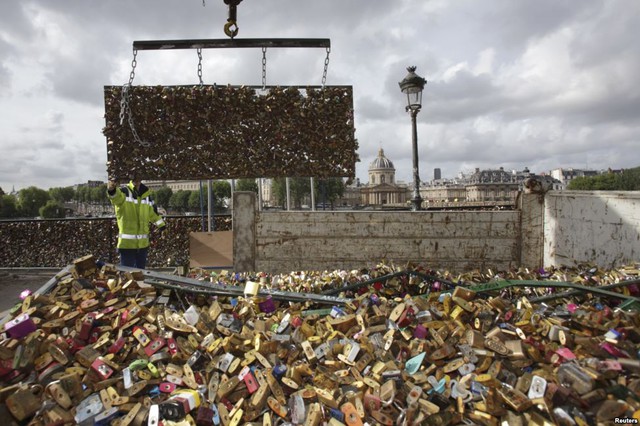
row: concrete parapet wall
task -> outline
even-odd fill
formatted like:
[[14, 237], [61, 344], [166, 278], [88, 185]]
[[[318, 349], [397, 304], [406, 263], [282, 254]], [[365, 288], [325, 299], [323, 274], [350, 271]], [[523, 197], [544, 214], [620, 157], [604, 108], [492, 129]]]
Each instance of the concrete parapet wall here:
[[[277, 272], [296, 270], [353, 269], [384, 261], [402, 264], [409, 262], [422, 263], [431, 268], [464, 271], [489, 268], [503, 270], [515, 267], [571, 266], [590, 263], [605, 269], [640, 261], [640, 192], [554, 191], [544, 194], [519, 194], [517, 211], [447, 211], [391, 212], [340, 211], [334, 212], [277, 212], [237, 211], [233, 214], [254, 215], [255, 222], [245, 220], [255, 233], [252, 252], [245, 248], [243, 258], [233, 259], [238, 271], [253, 267], [256, 271]], [[245, 237], [242, 244], [250, 244]]]
[[[336, 212], [256, 212], [255, 231], [255, 256], [253, 261], [245, 258], [234, 259], [234, 266], [253, 265], [256, 271], [277, 272], [297, 270], [353, 269], [375, 264], [382, 261], [404, 264], [408, 262], [422, 263], [437, 269], [465, 270], [483, 268], [507, 269], [520, 264], [520, 215], [519, 211], [407, 212], [366, 212], [362, 211]], [[245, 215], [234, 208], [234, 214]]]
[[548, 192], [545, 198], [544, 221], [544, 265], [562, 265], [571, 266], [581, 263], [591, 263], [600, 267], [611, 268], [640, 260], [640, 191], [564, 191], [562, 192]]

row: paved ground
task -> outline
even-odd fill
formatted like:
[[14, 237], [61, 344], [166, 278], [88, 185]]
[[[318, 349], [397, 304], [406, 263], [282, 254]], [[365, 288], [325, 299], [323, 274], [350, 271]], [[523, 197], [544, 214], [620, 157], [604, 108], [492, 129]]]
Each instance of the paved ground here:
[[53, 269], [49, 270], [17, 269], [0, 269], [0, 320], [5, 317], [8, 310], [20, 301], [19, 295], [23, 290], [28, 289], [35, 291], [41, 287], [59, 271]]

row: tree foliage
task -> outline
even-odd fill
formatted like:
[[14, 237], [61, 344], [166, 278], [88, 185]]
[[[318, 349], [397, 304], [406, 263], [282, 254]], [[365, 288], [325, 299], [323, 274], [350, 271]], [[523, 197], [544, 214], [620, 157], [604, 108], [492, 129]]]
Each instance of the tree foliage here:
[[611, 172], [589, 177], [577, 177], [570, 182], [567, 189], [572, 190], [640, 190], [640, 167], [622, 170], [622, 173], [615, 173]]
[[315, 197], [316, 201], [323, 204], [328, 203], [333, 207], [336, 200], [344, 195], [345, 185], [341, 178], [329, 178], [325, 179], [320, 179], [315, 181]]
[[19, 216], [16, 197], [12, 195], [0, 195], [0, 218], [15, 218]]
[[[344, 181], [340, 178], [328, 178], [324, 179], [316, 179], [314, 182], [314, 192], [316, 203], [328, 203], [333, 206], [335, 200], [343, 196], [345, 188]], [[311, 191], [310, 178], [290, 178], [290, 192], [294, 208], [300, 208], [304, 201], [310, 202]], [[277, 205], [286, 207], [286, 178], [277, 178], [272, 181], [272, 191], [275, 197]]]
[[76, 192], [73, 187], [55, 187], [48, 190], [50, 198], [58, 202], [59, 203], [63, 203], [72, 201], [76, 197]]
[[31, 185], [30, 187], [20, 190], [19, 195], [19, 210], [21, 215], [25, 217], [34, 217], [39, 215], [39, 209], [45, 205], [49, 199], [49, 195], [47, 191]]
[[228, 202], [231, 197], [231, 186], [228, 180], [215, 180], [212, 184], [212, 188], [214, 200], [214, 210], [219, 211], [226, 210], [228, 206]]
[[[294, 208], [301, 208], [303, 199], [310, 196], [310, 178], [290, 178], [290, 182], [289, 187], [291, 200]], [[286, 207], [286, 178], [277, 178], [273, 180], [272, 186], [272, 190], [275, 195], [277, 205]]]
[[40, 207], [39, 211], [40, 215], [44, 218], [65, 218], [65, 210], [63, 205], [54, 200], [49, 200], [44, 206]]
[[249, 191], [253, 192], [258, 193], [258, 184], [256, 180], [257, 179], [242, 178], [244, 179], [238, 179], [236, 183], [236, 190], [239, 191]]
[[206, 210], [208, 207], [208, 201], [207, 190], [206, 186], [203, 186], [202, 191], [202, 198], [199, 190], [195, 190], [189, 191], [188, 206], [189, 210], [194, 211], [194, 210], [199, 212], [201, 208], [201, 200], [202, 202], [202, 208]]
[[173, 209], [182, 212], [186, 211], [188, 208], [191, 191], [183, 190], [179, 190], [174, 192], [171, 197], [169, 202], [169, 206]]
[[154, 191], [154, 199], [157, 205], [165, 209], [167, 209], [170, 205], [170, 200], [173, 193], [172, 189], [166, 186], [163, 186]]

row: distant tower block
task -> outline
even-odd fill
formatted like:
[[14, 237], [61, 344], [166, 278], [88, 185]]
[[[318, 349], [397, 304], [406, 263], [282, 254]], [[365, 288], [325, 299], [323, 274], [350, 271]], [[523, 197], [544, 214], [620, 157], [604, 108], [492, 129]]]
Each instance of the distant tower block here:
[[441, 178], [441, 169], [439, 168], [434, 168], [434, 180], [440, 180]]

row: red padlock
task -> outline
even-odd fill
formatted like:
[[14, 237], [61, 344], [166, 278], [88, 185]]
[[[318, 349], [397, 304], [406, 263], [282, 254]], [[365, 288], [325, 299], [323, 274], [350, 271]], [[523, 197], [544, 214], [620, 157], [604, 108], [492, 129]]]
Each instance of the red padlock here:
[[167, 341], [168, 350], [171, 356], [172, 356], [176, 355], [178, 351], [177, 344], [174, 338], [168, 338]]
[[167, 393], [172, 393], [176, 388], [177, 387], [176, 384], [168, 382], [163, 382], [158, 385], [159, 387], [160, 392]]
[[259, 386], [257, 381], [255, 377], [251, 371], [248, 372], [248, 373], [244, 375], [243, 380], [245, 382], [247, 389], [251, 395], [252, 394], [254, 393], [258, 390]]
[[412, 307], [407, 307], [409, 308], [405, 309], [399, 318], [397, 322], [398, 326], [402, 328], [409, 326], [414, 320], [415, 318], [415, 313]]
[[91, 312], [91, 313], [86, 314], [82, 322], [82, 323], [78, 337], [82, 340], [86, 341], [90, 338], [95, 318], [95, 313]]
[[166, 342], [164, 338], [160, 337], [157, 337], [143, 349], [149, 358], [151, 356], [163, 347], [165, 346]]
[[121, 337], [114, 342], [108, 350], [109, 353], [114, 354], [118, 353], [124, 346], [125, 342], [125, 338]]
[[108, 379], [114, 372], [114, 370], [98, 357], [91, 365], [92, 370], [94, 370], [102, 380]]

